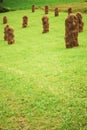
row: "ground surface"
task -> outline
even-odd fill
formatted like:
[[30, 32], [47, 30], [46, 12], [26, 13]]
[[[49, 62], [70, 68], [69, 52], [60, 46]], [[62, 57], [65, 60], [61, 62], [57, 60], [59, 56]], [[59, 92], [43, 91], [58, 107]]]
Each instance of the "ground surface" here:
[[[64, 2], [66, 7], [67, 5], [67, 4], [71, 3], [72, 6], [72, 3], [79, 2], [79, 4], [83, 2], [85, 1], [83, 0], [20, 0], [22, 1], [18, 0], [4, 0], [3, 5], [6, 7], [8, 7], [14, 10], [15, 9], [19, 10], [20, 9], [30, 9], [33, 3], [34, 5], [35, 3], [36, 8], [42, 7], [43, 6], [47, 4], [47, 5], [51, 6], [55, 6], [60, 4], [64, 4]], [[78, 5], [78, 4], [74, 4], [77, 5]], [[81, 6], [80, 8], [82, 8]]]
[[[36, 12], [32, 14], [31, 10], [21, 11], [17, 11], [1, 14], [0, 15], [0, 126], [5, 130], [66, 130], [87, 130], [87, 15], [83, 13], [83, 20], [85, 25], [84, 32], [79, 34], [79, 48], [65, 49], [64, 34], [65, 33], [64, 26], [64, 21], [67, 16], [67, 13], [60, 13], [60, 17], [55, 17], [53, 12], [49, 12], [50, 32], [46, 34], [42, 34], [42, 24], [41, 19], [44, 14], [44, 12], [40, 10], [36, 10]], [[3, 29], [5, 25], [2, 24], [2, 19], [5, 14], [8, 18], [8, 24], [13, 26], [14, 30], [15, 38], [15, 44], [10, 46], [3, 39]], [[24, 29], [22, 27], [22, 16], [26, 14], [29, 18], [29, 24], [28, 28]]]

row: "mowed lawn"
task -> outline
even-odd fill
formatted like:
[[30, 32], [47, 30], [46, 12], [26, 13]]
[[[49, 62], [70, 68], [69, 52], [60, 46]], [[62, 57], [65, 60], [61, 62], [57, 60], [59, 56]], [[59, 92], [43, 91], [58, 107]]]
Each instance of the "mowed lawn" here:
[[[68, 49], [65, 48], [65, 43], [64, 39], [65, 31], [65, 27], [64, 23], [68, 13], [60, 13], [58, 17], [54, 17], [54, 12], [49, 12], [48, 16], [49, 18], [49, 23], [50, 31], [46, 34], [42, 34], [42, 23], [41, 19], [44, 14], [44, 11], [38, 10], [33, 14], [30, 9], [25, 11], [23, 10], [21, 11], [17, 11], [6, 13], [0, 14], [0, 126], [1, 130], [87, 130], [87, 14], [83, 14], [83, 20], [85, 25], [84, 28], [84, 32], [79, 34], [79, 47]], [[3, 16], [8, 16], [8, 24], [14, 28], [15, 39], [15, 43], [12, 45], [8, 45], [3, 39], [3, 28], [6, 26], [2, 24], [2, 20]], [[22, 28], [22, 16], [27, 15], [29, 19], [29, 26], [26, 28]]]

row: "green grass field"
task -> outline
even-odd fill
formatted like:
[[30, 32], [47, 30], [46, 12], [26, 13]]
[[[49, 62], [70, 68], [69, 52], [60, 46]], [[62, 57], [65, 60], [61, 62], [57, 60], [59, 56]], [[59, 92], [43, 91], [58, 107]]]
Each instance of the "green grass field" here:
[[39, 9], [43, 10], [45, 5], [49, 5], [50, 12], [51, 11], [53, 11], [55, 7], [58, 7], [59, 9], [59, 11], [63, 12], [67, 12], [67, 10], [70, 6], [71, 7], [73, 8], [73, 12], [75, 12], [79, 11], [83, 13], [87, 13], [87, 2], [84, 0], [43, 0], [45, 1], [39, 0], [28, 0], [24, 1], [26, 0], [20, 0], [22, 1], [18, 0], [13, 1], [9, 0], [4, 0], [3, 4], [3, 8], [4, 7], [12, 11], [13, 9], [13, 11], [16, 10], [20, 10], [31, 9], [33, 3], [34, 5], [35, 3], [35, 8], [38, 9]]
[[4, 0], [3, 5], [10, 8], [14, 10], [17, 9], [27, 9], [31, 8], [32, 4], [35, 4], [36, 8], [38, 8], [47, 4], [50, 6], [60, 4], [64, 4], [65, 2], [65, 4], [69, 3], [78, 2], [82, 2], [85, 0]]
[[[54, 13], [52, 12], [49, 13], [50, 31], [46, 34], [42, 34], [42, 23], [41, 19], [44, 14], [44, 11], [38, 10], [34, 13], [31, 12], [31, 10], [24, 10], [20, 11], [16, 11], [7, 13], [0, 14], [0, 126], [1, 130], [87, 130], [87, 38], [86, 40], [87, 34], [87, 15], [83, 13], [83, 20], [85, 25], [84, 28], [84, 32], [79, 34], [79, 48], [66, 49], [65, 46], [64, 36], [65, 32], [64, 21], [67, 16], [67, 13], [60, 13], [59, 17], [54, 17]], [[6, 26], [2, 24], [2, 19], [5, 14], [8, 18], [8, 24], [14, 28], [15, 40], [15, 44], [9, 46], [3, 39], [3, 28]], [[29, 24], [28, 28], [22, 29], [22, 16], [26, 14], [29, 18]]]
[[[53, 16], [53, 12], [50, 12], [49, 16], [50, 22], [50, 32], [47, 34], [42, 34], [41, 18], [44, 14], [44, 11], [37, 10], [33, 15], [30, 10], [24, 11], [17, 11], [4, 14], [1, 14], [0, 19], [1, 19], [0, 28], [1, 26], [0, 39], [1, 46], [0, 51], [0, 90], [1, 94], [0, 99], [0, 128], [6, 130], [51, 130], [87, 130], [87, 113], [86, 115], [87, 107], [87, 87], [86, 83], [87, 77], [87, 61], [86, 55], [87, 47], [86, 42], [87, 28], [86, 24], [87, 20], [86, 21], [86, 16], [84, 13], [84, 18], [85, 28], [83, 33], [79, 34], [79, 40], [80, 46], [77, 48], [69, 49], [65, 49], [64, 36], [64, 21], [67, 15], [66, 13], [60, 13], [60, 15], [57, 19]], [[35, 4], [37, 8], [43, 8], [44, 4], [49, 4], [51, 9], [53, 10], [55, 6], [58, 6], [60, 11], [66, 11], [68, 7], [72, 6], [74, 11], [81, 10], [79, 11], [85, 12], [87, 4], [86, 2], [80, 2], [80, 0], [70, 0], [66, 1], [62, 0], [58, 1], [54, 0], [47, 1], [49, 0], [42, 1], [38, 0], [32, 1], [28, 0], [14, 1], [4, 0], [4, 6], [8, 7], [12, 9], [24, 9], [31, 8], [31, 4]], [[4, 26], [2, 23], [2, 18], [4, 15], [8, 15], [8, 23], [15, 28], [15, 44], [9, 47], [6, 42], [3, 41], [3, 30]], [[21, 29], [22, 20], [22, 16], [26, 14], [29, 16], [29, 27], [25, 29]], [[81, 3], [71, 3], [74, 2], [79, 2]]]

